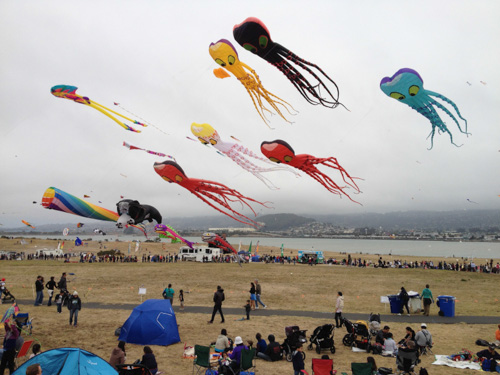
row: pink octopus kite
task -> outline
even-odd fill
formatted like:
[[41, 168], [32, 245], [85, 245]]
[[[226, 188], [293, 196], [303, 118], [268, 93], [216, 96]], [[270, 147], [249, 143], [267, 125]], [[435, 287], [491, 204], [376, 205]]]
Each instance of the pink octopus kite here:
[[211, 145], [223, 154], [230, 158], [242, 168], [246, 170], [262, 181], [269, 189], [278, 189], [270, 180], [262, 175], [263, 172], [267, 172], [283, 170], [299, 175], [287, 166], [262, 167], [249, 160], [249, 157], [266, 164], [273, 164], [267, 159], [260, 156], [249, 149], [237, 143], [225, 141], [221, 139], [217, 131], [209, 124], [202, 124], [192, 123], [191, 128], [192, 133], [197, 137], [199, 141], [206, 145]]

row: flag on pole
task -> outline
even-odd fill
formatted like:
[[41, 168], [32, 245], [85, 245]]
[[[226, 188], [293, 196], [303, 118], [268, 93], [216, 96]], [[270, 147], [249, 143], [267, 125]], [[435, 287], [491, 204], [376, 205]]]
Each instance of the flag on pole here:
[[60, 249], [63, 250], [64, 248], [64, 240], [61, 244]]
[[258, 254], [259, 242], [261, 241], [258, 241], [256, 245], [255, 254], [256, 256]]
[[284, 244], [282, 244], [281, 247], [281, 257], [283, 257], [284, 253]]
[[252, 241], [251, 242], [249, 246], [248, 253], [250, 255], [251, 255]]
[[241, 246], [242, 244], [240, 240], [239, 244], [238, 253], [241, 251]]
[[132, 253], [131, 252], [131, 242], [129, 242], [128, 247], [128, 254]]

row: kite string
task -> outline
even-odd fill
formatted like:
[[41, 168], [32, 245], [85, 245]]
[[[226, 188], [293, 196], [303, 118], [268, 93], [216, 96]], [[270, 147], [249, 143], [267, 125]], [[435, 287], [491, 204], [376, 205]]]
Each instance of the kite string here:
[[166, 135], [170, 135], [168, 133], [164, 131], [160, 128], [152, 123], [148, 121], [136, 114], [128, 110], [122, 106], [118, 103], [114, 102], [114, 104], [126, 112], [130, 114], [144, 122], [148, 125], [158, 130]]

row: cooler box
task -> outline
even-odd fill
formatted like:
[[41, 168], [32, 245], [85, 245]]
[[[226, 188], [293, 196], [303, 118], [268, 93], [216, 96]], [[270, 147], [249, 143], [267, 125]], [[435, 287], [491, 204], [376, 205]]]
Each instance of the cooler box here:
[[391, 313], [395, 314], [399, 314], [401, 312], [402, 302], [399, 296], [400, 295], [388, 295], [390, 306]]
[[438, 296], [437, 299], [439, 302], [439, 306], [441, 311], [443, 311], [444, 316], [449, 317], [454, 317], [455, 315], [455, 299], [457, 299], [453, 296]]

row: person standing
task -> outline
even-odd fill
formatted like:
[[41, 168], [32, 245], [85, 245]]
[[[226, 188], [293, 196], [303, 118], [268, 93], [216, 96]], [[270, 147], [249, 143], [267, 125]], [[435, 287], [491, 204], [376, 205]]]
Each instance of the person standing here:
[[72, 296], [69, 299], [68, 304], [68, 308], [70, 312], [69, 324], [71, 326], [73, 322], [73, 317], [74, 319], [74, 327], [76, 327], [77, 326], [78, 314], [81, 309], [81, 300], [78, 295], [77, 291], [74, 291]]
[[342, 313], [344, 306], [344, 299], [343, 294], [340, 290], [337, 295], [335, 310], [335, 314], [336, 328], [341, 328], [342, 326]]
[[255, 305], [256, 297], [256, 288], [254, 283], [252, 281], [251, 283], [251, 287], [249, 291], [250, 295], [250, 299], [251, 307], [252, 310], [255, 310], [256, 303]]
[[268, 306], [264, 304], [261, 299], [261, 294], [262, 292], [261, 285], [258, 280], [257, 278], [255, 281], [256, 291], [256, 295], [255, 308], [258, 309], [259, 307], [259, 302], [263, 307], [265, 310], [267, 307]]
[[48, 292], [49, 298], [47, 306], [51, 306], [52, 304], [52, 299], [54, 291], [54, 290], [56, 287], [56, 283], [54, 279], [54, 276], [52, 276], [45, 286], [46, 287]]
[[180, 311], [183, 311], [184, 309], [184, 294], [182, 288], [179, 292]]
[[61, 277], [59, 281], [57, 286], [59, 290], [67, 290], [67, 282], [66, 273], [64, 272]]
[[422, 313], [426, 316], [429, 316], [430, 308], [431, 303], [434, 303], [434, 301], [432, 293], [430, 289], [429, 288], [429, 284], [427, 284], [425, 288], [422, 292], [422, 296], [424, 308], [424, 313]]
[[218, 287], [217, 285], [217, 290], [214, 294], [213, 298], [214, 306], [211, 319], [212, 320], [208, 321], [209, 324], [213, 323], [214, 319], [216, 313], [219, 312], [221, 317], [221, 323], [225, 322], [222, 310], [222, 303], [225, 299], [224, 291], [220, 285]]
[[172, 288], [172, 284], [168, 284], [168, 286], [163, 292], [163, 296], [164, 298], [169, 300], [171, 304], [172, 308], [173, 306], [173, 299], [175, 292]]
[[407, 311], [408, 316], [410, 316], [409, 305], [409, 296], [405, 288], [401, 286], [401, 290], [399, 294], [399, 297], [401, 301], [401, 309], [399, 315], [403, 314], [404, 308], [405, 306]]
[[246, 315], [246, 319], [249, 320], [250, 320], [250, 316], [251, 306], [250, 300], [247, 300], [246, 306], [245, 304], [244, 306]]
[[3, 345], [3, 354], [0, 363], [0, 374], [3, 375], [6, 367], [8, 368], [10, 374], [13, 374], [15, 369], [16, 343], [17, 340], [20, 335], [19, 331], [16, 324], [14, 320], [9, 320], [4, 322], [5, 334]]
[[43, 278], [42, 276], [37, 276], [37, 279], [35, 283], [36, 295], [34, 306], [38, 306], [42, 305], [43, 299], [43, 291], [44, 287]]
[[299, 343], [296, 350], [293, 355], [292, 359], [294, 372], [294, 375], [300, 375], [303, 373], [304, 367], [304, 360], [303, 353], [302, 344]]
[[495, 341], [493, 343], [498, 347], [500, 347], [500, 325], [499, 323], [498, 328], [495, 332]]

